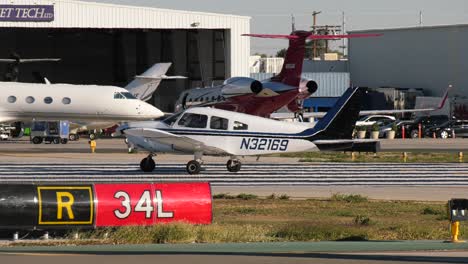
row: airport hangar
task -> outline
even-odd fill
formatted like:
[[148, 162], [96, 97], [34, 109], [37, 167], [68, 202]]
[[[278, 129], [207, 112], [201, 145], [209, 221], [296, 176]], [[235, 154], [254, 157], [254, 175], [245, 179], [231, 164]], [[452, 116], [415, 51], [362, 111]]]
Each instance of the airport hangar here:
[[349, 39], [349, 71], [353, 85], [371, 87], [421, 88], [426, 96], [442, 96], [446, 88], [449, 84], [453, 85], [453, 89], [450, 93], [451, 97], [467, 98], [468, 94], [468, 52], [466, 46], [468, 42], [468, 25], [447, 25], [443, 26], [435, 26], [355, 31], [349, 33], [380, 33], [384, 36], [373, 38]]
[[[131, 1], [123, 5], [109, 3], [66, 0], [47, 1], [43, 0], [24, 0], [10, 1], [0, 0], [0, 58], [8, 58], [14, 51], [22, 58], [62, 58], [59, 62], [24, 64], [20, 66], [19, 82], [36, 82], [38, 78], [32, 77], [35, 71], [55, 83], [92, 84], [125, 86], [137, 75], [142, 73], [153, 64], [159, 62], [172, 62], [173, 64], [167, 75], [181, 75], [189, 78], [185, 80], [165, 80], [151, 100], [153, 104], [164, 111], [172, 111], [177, 97], [185, 89], [219, 83], [232, 76], [249, 76], [248, 60], [250, 53], [250, 39], [240, 34], [250, 33], [250, 17], [220, 14], [162, 9], [151, 6], [137, 6]], [[0, 65], [1, 76], [5, 72], [7, 65]]]

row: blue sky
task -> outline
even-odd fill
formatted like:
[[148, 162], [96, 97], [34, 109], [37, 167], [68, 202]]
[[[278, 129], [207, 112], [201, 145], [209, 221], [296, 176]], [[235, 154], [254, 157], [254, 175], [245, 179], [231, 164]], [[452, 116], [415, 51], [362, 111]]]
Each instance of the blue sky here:
[[[381, 28], [406, 27], [417, 26], [419, 22], [419, 12], [423, 11], [423, 26], [455, 24], [468, 24], [468, 1], [464, 0], [391, 0], [329, 0], [325, 1], [307, 0], [270, 1], [266, 0], [232, 0], [228, 1], [220, 0], [198, 0], [194, 1], [180, 0], [86, 0], [97, 2], [124, 3], [132, 3], [137, 5], [186, 10], [222, 13], [251, 16], [251, 29], [252, 33], [288, 34], [291, 30], [291, 13], [296, 16], [296, 29], [308, 29], [312, 24], [312, 11], [323, 11], [318, 17], [318, 24], [341, 24], [342, 12], [345, 12], [347, 30], [355, 30]], [[272, 54], [277, 50], [288, 45], [284, 40], [252, 40], [252, 53], [257, 52]]]

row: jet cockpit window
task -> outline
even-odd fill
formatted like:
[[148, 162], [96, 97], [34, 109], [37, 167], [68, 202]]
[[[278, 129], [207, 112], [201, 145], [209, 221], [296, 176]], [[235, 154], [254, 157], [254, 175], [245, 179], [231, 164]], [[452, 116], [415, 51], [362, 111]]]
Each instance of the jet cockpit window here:
[[17, 99], [15, 96], [9, 96], [7, 100], [8, 100], [9, 103], [15, 103]]
[[223, 130], [227, 130], [228, 128], [228, 119], [223, 118], [215, 116], [212, 116], [210, 122], [210, 128], [212, 129]]
[[121, 93], [125, 98], [130, 99], [137, 99], [134, 95], [128, 92], [123, 92]]
[[114, 99], [125, 99], [125, 98], [121, 93], [117, 92], [115, 93], [114, 94]]
[[35, 101], [34, 97], [30, 96], [29, 96], [27, 97], [26, 97], [25, 101], [29, 104], [31, 104], [35, 102]]
[[235, 121], [233, 127], [234, 130], [248, 130], [248, 125], [237, 121]]
[[62, 99], [62, 103], [66, 105], [70, 104], [71, 103], [71, 99], [67, 97], [65, 97]]
[[183, 127], [198, 128], [206, 128], [207, 126], [208, 117], [205, 115], [196, 114], [190, 113], [185, 113], [182, 118], [179, 120], [178, 125]]
[[44, 103], [49, 104], [50, 104], [54, 101], [53, 100], [51, 97], [45, 97], [44, 99]]

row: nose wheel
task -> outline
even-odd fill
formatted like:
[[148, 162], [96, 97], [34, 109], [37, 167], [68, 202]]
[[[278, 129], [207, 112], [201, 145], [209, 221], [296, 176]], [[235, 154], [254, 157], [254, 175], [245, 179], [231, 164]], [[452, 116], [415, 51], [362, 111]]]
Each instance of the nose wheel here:
[[143, 172], [152, 172], [155, 168], [155, 162], [151, 155], [143, 159], [142, 160], [140, 163], [140, 167]]
[[187, 172], [192, 175], [197, 174], [199, 174], [201, 170], [201, 166], [200, 162], [196, 161], [197, 160], [192, 160], [187, 163], [186, 168]]
[[228, 171], [231, 172], [239, 172], [241, 169], [241, 165], [242, 165], [240, 160], [236, 159], [229, 159], [226, 165]]

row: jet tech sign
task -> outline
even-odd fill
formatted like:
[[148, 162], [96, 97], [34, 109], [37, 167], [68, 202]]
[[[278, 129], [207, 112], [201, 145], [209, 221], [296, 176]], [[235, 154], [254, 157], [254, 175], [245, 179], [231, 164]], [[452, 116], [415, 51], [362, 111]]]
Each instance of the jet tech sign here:
[[54, 21], [54, 5], [0, 5], [0, 21], [18, 22], [22, 21], [25, 22], [49, 22]]
[[159, 223], [182, 222], [197, 224], [210, 224], [212, 220], [212, 207], [211, 188], [209, 183], [147, 183], [145, 184], [113, 184], [63, 185], [52, 186], [46, 185], [0, 185], [0, 229], [43, 229], [56, 228], [60, 229], [83, 228], [147, 225], [154, 225]]

